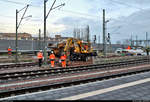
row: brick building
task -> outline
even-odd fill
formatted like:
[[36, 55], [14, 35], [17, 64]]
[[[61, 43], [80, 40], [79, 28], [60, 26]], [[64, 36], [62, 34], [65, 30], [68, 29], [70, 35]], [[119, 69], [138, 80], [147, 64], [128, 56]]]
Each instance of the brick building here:
[[[67, 39], [71, 37], [63, 37], [60, 35], [55, 35], [55, 37], [54, 38], [50, 37], [46, 37], [46, 41], [50, 41], [59, 42]], [[35, 40], [39, 40], [39, 37], [32, 37], [34, 41]], [[43, 37], [40, 38], [42, 42], [44, 39]]]
[[[13, 40], [17, 39], [16, 38], [16, 33], [0, 33], [0, 39]], [[18, 40], [27, 40], [32, 39], [32, 35], [27, 33], [18, 33]]]

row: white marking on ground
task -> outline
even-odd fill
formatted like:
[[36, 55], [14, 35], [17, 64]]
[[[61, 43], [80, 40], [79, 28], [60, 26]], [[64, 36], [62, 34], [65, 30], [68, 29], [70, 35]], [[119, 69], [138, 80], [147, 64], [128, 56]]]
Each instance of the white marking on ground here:
[[101, 89], [99, 90], [86, 93], [73, 96], [59, 99], [57, 100], [76, 100], [89, 97], [102, 94], [108, 92], [116, 90], [123, 88], [124, 88], [136, 85], [148, 82], [150, 81], [150, 78], [147, 78], [147, 79], [136, 81], [124, 84], [111, 87], [103, 89]]
[[67, 87], [65, 87], [57, 89], [50, 90], [38, 92], [30, 93], [16, 96], [8, 97], [0, 99], [1, 100], [6, 100], [15, 98], [19, 97], [23, 97], [32, 95], [43, 94], [49, 92], [51, 92], [65, 89], [66, 90], [71, 88], [75, 88], [84, 86], [98, 83], [106, 82], [119, 79], [133, 77], [134, 76], [141, 75], [145, 74], [150, 73], [150, 72], [147, 72], [143, 73], [139, 73], [135, 75], [125, 76], [115, 78], [106, 80], [104, 80], [96, 82], [88, 83], [74, 86], [69, 87], [71, 86]]

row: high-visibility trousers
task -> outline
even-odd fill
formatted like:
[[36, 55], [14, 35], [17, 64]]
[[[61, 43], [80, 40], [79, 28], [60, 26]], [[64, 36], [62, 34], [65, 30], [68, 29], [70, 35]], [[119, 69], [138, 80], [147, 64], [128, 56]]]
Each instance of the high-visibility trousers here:
[[54, 66], [55, 61], [53, 60], [51, 60], [51, 67], [55, 67]]
[[66, 68], [66, 61], [61, 61], [63, 69], [64, 68]]
[[11, 55], [12, 54], [11, 51], [8, 51], [8, 55]]

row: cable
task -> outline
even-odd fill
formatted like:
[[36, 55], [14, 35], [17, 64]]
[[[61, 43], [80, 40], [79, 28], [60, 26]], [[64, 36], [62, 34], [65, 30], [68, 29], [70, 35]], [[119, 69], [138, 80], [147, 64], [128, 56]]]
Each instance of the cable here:
[[[74, 11], [66, 10], [62, 10], [58, 9], [58, 10], [69, 13], [80, 15], [87, 16], [95, 18], [99, 18], [99, 16], [95, 16], [84, 13], [82, 13]], [[27, 3], [16, 2], [8, 0], [0, 0], [1, 1], [15, 4], [23, 5], [27, 5]], [[40, 6], [34, 5], [29, 5], [34, 7], [38, 7]], [[69, 2], [69, 1], [70, 0], [66, 1]], [[41, 7], [43, 7], [42, 5]]]
[[[88, 14], [75, 11], [67, 10], [58, 9], [58, 10], [63, 12], [70, 13], [78, 15], [82, 15], [87, 17], [88, 16], [94, 18], [99, 18], [101, 16], [95, 16]], [[66, 4], [71, 0], [66, 0], [65, 4]]]
[[100, 18], [100, 16], [95, 16], [88, 14], [75, 11], [65, 10], [57, 9], [60, 11], [61, 11], [74, 14], [86, 16], [87, 18], [87, 16], [95, 18]]
[[[12, 1], [8, 0], [0, 0], [0, 1], [4, 2], [11, 3], [19, 5], [29, 5], [27, 3], [17, 2]], [[35, 7], [40, 7], [37, 5], [33, 5], [29, 4], [30, 6]]]
[[2, 15], [0, 14], [1, 17], [13, 18], [11, 19], [16, 18], [12, 16], [8, 16]]
[[113, 0], [109, 0], [118, 4], [119, 4], [123, 5], [134, 8], [141, 10], [143, 10], [143, 8], [141, 8], [131, 5], [118, 1]]
[[1, 1], [11, 3], [22, 5], [26, 5], [24, 3], [11, 1], [7, 0], [0, 0]]

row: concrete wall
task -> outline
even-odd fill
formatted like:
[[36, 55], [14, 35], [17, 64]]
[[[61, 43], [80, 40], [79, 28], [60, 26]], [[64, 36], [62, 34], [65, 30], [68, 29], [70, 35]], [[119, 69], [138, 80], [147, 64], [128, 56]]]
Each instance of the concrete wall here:
[[[18, 50], [39, 50], [40, 47], [40, 45], [42, 50], [44, 46], [43, 45], [43, 41], [41, 41], [41, 46], [39, 42], [39, 41], [25, 40], [18, 40]], [[14, 51], [16, 49], [15, 40], [0, 40], [0, 50], [5, 50], [10, 46]], [[57, 43], [55, 42], [47, 41], [47, 43]]]
[[[42, 40], [41, 43], [39, 41], [27, 40], [18, 40], [18, 50], [39, 50], [41, 45], [41, 49], [42, 49], [45, 47], [43, 46], [44, 44]], [[17, 49], [15, 47], [15, 40], [0, 40], [0, 51], [5, 50], [10, 46], [13, 50]], [[101, 43], [100, 45], [96, 44], [92, 44], [92, 46], [95, 46], [93, 48], [97, 50], [102, 50], [103, 49], [103, 45]], [[112, 44], [112, 49], [110, 49], [114, 52], [117, 48], [121, 48], [122, 46], [123, 45]], [[53, 44], [58, 42], [51, 41], [47, 41], [47, 46], [48, 44], [48, 43], [52, 43]]]

